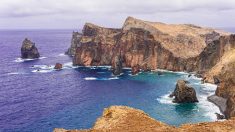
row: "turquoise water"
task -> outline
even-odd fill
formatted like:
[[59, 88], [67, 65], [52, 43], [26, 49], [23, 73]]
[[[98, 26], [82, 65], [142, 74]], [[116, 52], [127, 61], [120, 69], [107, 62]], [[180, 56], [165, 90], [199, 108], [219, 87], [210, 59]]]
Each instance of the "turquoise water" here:
[[[213, 121], [216, 119], [215, 112], [219, 112], [219, 109], [214, 105], [206, 100], [207, 96], [214, 93], [215, 86], [207, 84], [200, 84], [200, 80], [193, 76], [189, 77], [186, 73], [163, 72], [160, 76], [156, 71], [145, 73], [141, 73], [135, 76], [130, 75], [131, 71], [125, 68], [123, 75], [116, 77], [111, 74], [110, 67], [89, 67], [72, 67], [72, 59], [62, 53], [69, 47], [72, 31], [64, 30], [55, 30], [51, 31], [43, 30], [35, 31], [0, 31], [0, 57], [1, 61], [0, 66], [0, 131], [9, 132], [23, 132], [27, 131], [50, 132], [55, 128], [78, 129], [90, 128], [99, 116], [101, 116], [103, 109], [112, 105], [124, 105], [140, 109], [144, 111], [154, 118], [168, 124], [177, 126], [186, 123]], [[200, 102], [195, 104], [174, 104], [168, 96], [174, 89], [177, 79], [184, 79], [189, 81], [192, 86], [196, 89], [198, 98]], [[35, 60], [25, 60], [19, 59], [20, 53], [20, 46], [25, 36], [31, 39], [35, 42], [41, 54], [42, 58]], [[53, 70], [53, 66], [57, 61], [64, 65], [63, 70], [59, 71]]]

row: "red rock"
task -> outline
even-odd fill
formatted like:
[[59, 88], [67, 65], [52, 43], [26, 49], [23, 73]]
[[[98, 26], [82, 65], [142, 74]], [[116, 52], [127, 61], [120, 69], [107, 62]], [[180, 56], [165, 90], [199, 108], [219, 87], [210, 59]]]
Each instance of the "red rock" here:
[[139, 73], [140, 71], [140, 66], [138, 65], [136, 65], [132, 67], [132, 75], [135, 75]]
[[54, 68], [54, 69], [58, 70], [62, 69], [62, 64], [58, 63], [57, 62]]

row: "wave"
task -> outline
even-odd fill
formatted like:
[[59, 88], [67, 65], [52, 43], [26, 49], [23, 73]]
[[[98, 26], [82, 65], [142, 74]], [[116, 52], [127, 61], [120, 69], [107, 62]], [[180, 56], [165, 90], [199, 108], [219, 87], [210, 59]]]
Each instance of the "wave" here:
[[30, 72], [37, 73], [48, 73], [53, 71], [55, 70], [41, 70], [37, 69], [39, 70], [34, 70]]
[[172, 105], [177, 104], [172, 102], [173, 100], [174, 99], [169, 97], [169, 96], [171, 93], [170, 91], [169, 93], [159, 97], [159, 98], [156, 99], [159, 103], [164, 104], [170, 104]]
[[198, 102], [198, 107], [205, 111], [204, 116], [208, 117], [214, 121], [218, 120], [217, 119], [217, 117], [215, 113], [223, 114], [220, 112], [219, 106], [218, 108], [215, 104], [212, 103], [207, 100], [208, 95], [200, 95], [198, 96], [199, 104]]
[[9, 72], [11, 73], [7, 73], [7, 75], [16, 75], [25, 74], [27, 73], [21, 72]]
[[118, 77], [104, 78], [90, 77], [85, 77], [84, 80], [113, 80], [120, 79]]
[[31, 67], [29, 68], [37, 68], [47, 70], [53, 69], [55, 67], [52, 65], [34, 65]]
[[61, 69], [72, 69], [80, 67], [78, 66], [73, 66], [73, 63], [72, 62], [68, 62], [63, 64], [63, 68]]
[[62, 57], [67, 55], [64, 53], [60, 53], [58, 56]]
[[47, 58], [48, 57], [38, 57], [40, 58], [33, 59], [29, 59], [17, 58], [13, 61], [18, 63], [22, 62], [31, 61], [35, 60], [39, 60]]

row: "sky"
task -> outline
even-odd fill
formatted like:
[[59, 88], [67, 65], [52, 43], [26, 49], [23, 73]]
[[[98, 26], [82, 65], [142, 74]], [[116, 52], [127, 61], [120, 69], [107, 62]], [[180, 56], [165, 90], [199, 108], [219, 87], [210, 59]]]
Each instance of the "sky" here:
[[181, 23], [194, 24], [207, 27], [235, 27], [235, 0], [0, 0], [0, 29], [82, 29], [83, 25], [87, 22], [93, 23], [102, 26], [120, 28], [128, 16], [130, 16], [141, 19], [155, 22], [174, 23], [176, 24]]

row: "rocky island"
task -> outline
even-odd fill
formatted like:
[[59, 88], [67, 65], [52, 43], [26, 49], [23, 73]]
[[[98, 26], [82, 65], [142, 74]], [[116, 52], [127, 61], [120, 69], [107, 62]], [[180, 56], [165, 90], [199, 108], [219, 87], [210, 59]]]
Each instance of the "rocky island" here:
[[21, 51], [21, 58], [26, 59], [32, 59], [39, 58], [40, 56], [40, 55], [37, 48], [33, 42], [26, 38], [25, 39], [22, 44]]
[[[235, 72], [235, 35], [215, 29], [201, 27], [190, 24], [166, 24], [158, 22], [150, 22], [137, 19], [129, 16], [124, 23], [123, 27], [119, 29], [107, 28], [88, 23], [84, 26], [81, 34], [77, 35], [73, 35], [72, 44], [69, 51], [76, 51], [69, 53], [74, 56], [73, 61], [73, 65], [88, 66], [103, 66], [107, 65], [112, 66], [113, 74], [117, 75], [121, 74], [123, 67], [127, 67], [132, 68], [132, 74], [136, 74], [140, 71], [146, 71], [158, 69], [162, 69], [174, 71], [178, 71], [195, 72], [203, 78], [203, 82], [213, 83], [218, 85], [215, 96], [223, 98], [226, 103], [225, 110], [223, 112], [228, 120], [220, 122], [193, 124], [187, 124], [177, 128], [161, 123], [149, 117], [141, 111], [126, 107], [111, 107], [105, 110], [103, 116], [97, 120], [93, 128], [85, 131], [116, 131], [123, 130], [132, 131], [136, 130], [155, 131], [218, 131], [235, 131], [234, 120], [231, 118], [235, 116], [235, 77], [233, 73]], [[62, 132], [67, 130], [59, 129], [55, 129], [55, 132]], [[197, 102], [197, 98], [193, 98], [192, 102]], [[194, 96], [193, 89], [191, 91]], [[81, 130], [73, 130], [77, 132]], [[212, 99], [211, 101], [217, 101]]]

